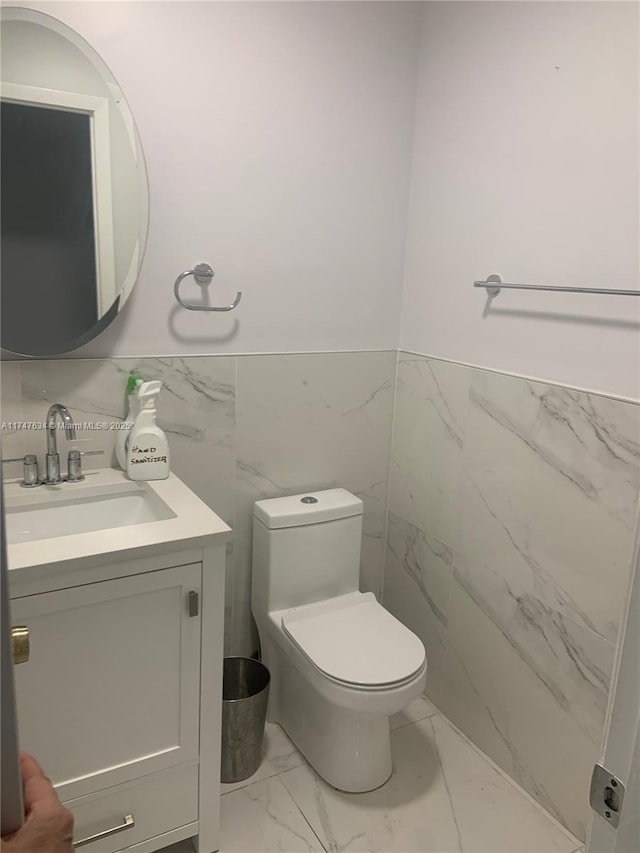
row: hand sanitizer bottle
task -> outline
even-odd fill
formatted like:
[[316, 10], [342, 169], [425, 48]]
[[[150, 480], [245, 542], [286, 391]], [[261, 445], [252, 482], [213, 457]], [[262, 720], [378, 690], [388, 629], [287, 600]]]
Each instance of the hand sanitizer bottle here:
[[140, 410], [139, 401], [137, 391], [144, 380], [140, 375], [132, 374], [128, 377], [127, 386], [127, 397], [128, 411], [125, 419], [125, 423], [129, 423], [130, 427], [121, 429], [116, 433], [115, 449], [117, 461], [120, 467], [126, 472], [127, 466], [126, 443], [132, 428], [134, 422]]
[[163, 384], [158, 380], [142, 382], [137, 391], [140, 409], [128, 438], [126, 450], [128, 477], [133, 480], [150, 480], [165, 479], [169, 476], [170, 468], [169, 448], [166, 436], [156, 423], [156, 400]]

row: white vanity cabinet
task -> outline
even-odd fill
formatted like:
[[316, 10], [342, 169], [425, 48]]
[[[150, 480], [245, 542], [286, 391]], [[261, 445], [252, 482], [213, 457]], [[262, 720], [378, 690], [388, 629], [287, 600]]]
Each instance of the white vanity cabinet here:
[[123, 849], [147, 853], [190, 837], [197, 853], [211, 853], [218, 849], [220, 748], [226, 526], [218, 520], [219, 531], [187, 542], [183, 551], [175, 540], [165, 550], [148, 546], [125, 553], [133, 559], [117, 559], [115, 554], [45, 567], [10, 572], [11, 624], [28, 628], [29, 659], [15, 667], [20, 746], [37, 758], [75, 818], [74, 842], [89, 853], [114, 853]]
[[12, 608], [12, 619], [29, 627], [30, 660], [15, 671], [21, 740], [24, 748], [38, 758], [64, 801], [182, 763], [198, 761], [200, 617], [189, 613], [190, 594], [200, 597], [200, 565], [189, 565], [16, 599]]

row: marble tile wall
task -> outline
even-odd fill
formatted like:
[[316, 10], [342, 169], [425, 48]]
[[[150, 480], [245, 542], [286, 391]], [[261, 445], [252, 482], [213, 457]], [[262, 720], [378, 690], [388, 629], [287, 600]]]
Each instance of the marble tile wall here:
[[424, 640], [429, 660], [427, 695], [460, 729], [578, 837], [585, 838], [590, 774], [599, 752], [615, 648], [629, 572], [632, 533], [640, 488], [640, 405], [411, 355], [399, 353], [393, 440], [384, 604]]
[[[125, 416], [125, 383], [130, 370], [164, 381], [158, 420], [170, 437], [173, 470], [235, 530], [227, 557], [225, 653], [250, 654], [257, 645], [250, 615], [252, 506], [255, 499], [341, 485], [361, 496], [365, 504], [361, 586], [383, 597], [385, 605], [424, 640], [429, 657], [428, 695], [459, 728], [577, 836], [584, 839], [589, 775], [599, 749], [618, 628], [628, 576], [632, 529], [640, 486], [640, 406], [417, 356], [391, 352], [2, 362], [3, 457], [35, 452], [43, 459], [45, 440], [43, 431], [11, 428], [10, 421], [42, 421], [51, 402], [65, 402], [78, 422], [114, 423]], [[81, 429], [74, 446], [105, 452], [89, 463], [94, 467], [114, 465], [114, 430]], [[20, 476], [20, 465], [8, 465], [6, 476]]]
[[[3, 457], [37, 453], [43, 470], [45, 436], [42, 430], [13, 429], [9, 421], [44, 421], [49, 404], [59, 401], [67, 405], [77, 423], [113, 423], [125, 417], [125, 385], [130, 371], [163, 381], [157, 420], [169, 437], [173, 471], [235, 530], [227, 558], [225, 643], [227, 653], [250, 654], [257, 648], [250, 617], [252, 505], [257, 499], [341, 485], [361, 496], [365, 505], [361, 585], [381, 596], [384, 565], [384, 541], [396, 352], [362, 352], [321, 354], [26, 361], [2, 362], [2, 418]], [[86, 461], [86, 467], [115, 466], [115, 430], [83, 428], [69, 446], [105, 452]], [[20, 464], [5, 466], [6, 477], [21, 476]], [[63, 461], [66, 442], [62, 436], [59, 443]]]
[[[237, 476], [235, 542], [237, 549], [234, 573], [234, 598], [237, 613], [245, 613], [249, 606], [250, 590], [251, 514], [254, 501], [280, 495], [341, 486], [358, 495], [364, 503], [361, 587], [381, 597], [384, 567], [384, 546], [394, 385], [397, 355], [393, 352], [362, 352], [345, 354], [309, 354], [238, 357], [237, 423], [236, 428]], [[240, 619], [235, 625], [235, 644], [246, 649], [246, 623]]]

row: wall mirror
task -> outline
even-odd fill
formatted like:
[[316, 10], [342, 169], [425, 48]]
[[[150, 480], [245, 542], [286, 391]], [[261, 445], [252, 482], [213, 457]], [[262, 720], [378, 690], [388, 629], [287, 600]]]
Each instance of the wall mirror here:
[[142, 148], [133, 117], [117, 81], [95, 50], [72, 29], [49, 15], [25, 8], [7, 7], [0, 9], [1, 207], [0, 343], [5, 351], [28, 356], [47, 356], [68, 352], [86, 343], [107, 327], [124, 305], [138, 277], [147, 238], [149, 206], [147, 173]]

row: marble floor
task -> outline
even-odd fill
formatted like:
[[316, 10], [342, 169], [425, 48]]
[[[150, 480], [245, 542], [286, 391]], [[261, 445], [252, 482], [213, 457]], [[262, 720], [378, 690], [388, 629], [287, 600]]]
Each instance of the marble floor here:
[[[418, 699], [405, 711], [392, 718], [393, 777], [380, 789], [366, 794], [345, 794], [329, 787], [314, 772], [278, 726], [268, 723], [265, 739], [265, 759], [256, 774], [240, 784], [222, 786], [221, 823], [221, 853], [285, 853], [359, 851], [370, 853], [569, 853], [582, 851], [581, 844], [500, 772], [441, 716], [435, 707], [425, 699]], [[166, 848], [162, 853], [193, 853], [189, 841]]]

